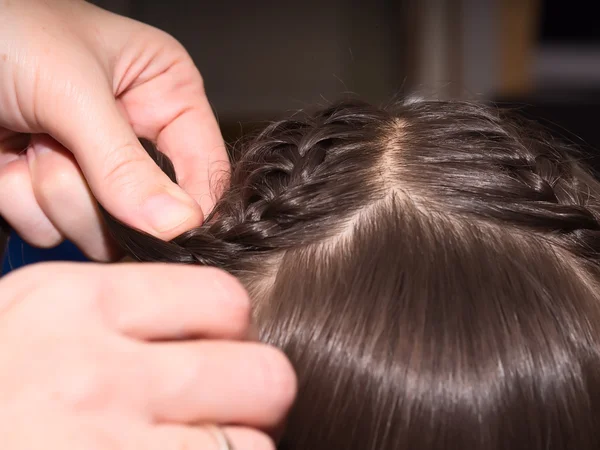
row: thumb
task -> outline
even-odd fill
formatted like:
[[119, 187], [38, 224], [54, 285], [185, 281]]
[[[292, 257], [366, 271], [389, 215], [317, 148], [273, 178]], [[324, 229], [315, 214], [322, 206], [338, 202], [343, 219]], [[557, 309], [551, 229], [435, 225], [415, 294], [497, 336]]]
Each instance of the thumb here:
[[102, 90], [84, 90], [94, 95], [86, 94], [76, 102], [76, 110], [66, 105], [59, 110], [69, 112], [67, 117], [56, 117], [48, 123], [49, 132], [73, 153], [94, 195], [108, 212], [126, 224], [165, 240], [169, 240], [201, 223], [204, 218], [199, 205], [177, 185], [171, 182], [147, 154], [128, 122], [117, 107], [114, 97], [109, 88]]

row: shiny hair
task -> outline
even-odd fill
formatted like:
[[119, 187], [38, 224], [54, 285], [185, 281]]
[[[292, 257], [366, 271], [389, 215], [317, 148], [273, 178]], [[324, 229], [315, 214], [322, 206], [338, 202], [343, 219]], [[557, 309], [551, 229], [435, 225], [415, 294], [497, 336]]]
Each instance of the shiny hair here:
[[[274, 123], [243, 145], [232, 167], [228, 187], [204, 223], [167, 243], [108, 218], [114, 237], [135, 259], [218, 266], [237, 276], [249, 290], [262, 339], [285, 350], [299, 376], [299, 394], [279, 448], [290, 450], [443, 450], [600, 449], [600, 304], [599, 300], [600, 186], [566, 144], [549, 136], [532, 124], [495, 108], [463, 102], [414, 101], [383, 109], [358, 102], [339, 103], [315, 114]], [[174, 168], [163, 155], [147, 147], [159, 165], [175, 180]]]

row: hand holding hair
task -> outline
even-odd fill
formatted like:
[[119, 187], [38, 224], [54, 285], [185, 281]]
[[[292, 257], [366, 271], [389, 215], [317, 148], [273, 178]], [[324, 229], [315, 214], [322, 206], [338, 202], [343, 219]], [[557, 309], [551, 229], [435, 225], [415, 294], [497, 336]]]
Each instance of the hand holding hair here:
[[[113, 215], [129, 225], [163, 239], [170, 239], [201, 223], [214, 202], [209, 193], [208, 182], [212, 175], [228, 168], [227, 155], [218, 126], [205, 94], [202, 79], [191, 58], [175, 39], [161, 31], [141, 23], [115, 15], [82, 1], [0, 0], [0, 193], [0, 214], [26, 240], [36, 246], [54, 246], [64, 238], [70, 239], [92, 259], [105, 260], [112, 258], [111, 249], [94, 197]], [[155, 141], [176, 165], [181, 187], [171, 182], [148, 157], [138, 141], [137, 135]], [[26, 152], [22, 152], [29, 134], [33, 135]]]
[[[295, 378], [287, 359], [277, 350], [250, 340], [248, 297], [235, 279], [215, 269], [183, 267], [159, 264], [100, 265], [92, 264], [40, 264], [13, 272], [0, 281], [0, 438], [4, 450], [62, 449], [133, 450], [177, 450], [184, 449], [213, 450], [240, 449], [272, 450], [275, 446], [265, 432], [279, 427], [294, 397]], [[216, 434], [214, 424], [225, 424]]]

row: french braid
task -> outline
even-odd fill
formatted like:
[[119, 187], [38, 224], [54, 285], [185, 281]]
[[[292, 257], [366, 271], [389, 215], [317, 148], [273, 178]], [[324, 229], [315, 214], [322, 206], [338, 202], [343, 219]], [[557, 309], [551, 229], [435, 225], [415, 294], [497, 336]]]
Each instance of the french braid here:
[[[358, 184], [352, 186], [354, 174], [369, 169], [373, 175], [372, 185], [363, 187], [379, 193], [381, 187], [373, 167], [390, 173], [404, 193], [422, 199], [435, 209], [463, 220], [499, 223], [543, 235], [577, 255], [595, 262], [600, 254], [600, 188], [585, 167], [573, 157], [573, 149], [542, 131], [533, 123], [513, 118], [505, 112], [471, 103], [422, 101], [404, 104], [388, 110], [357, 102], [337, 104], [315, 115], [273, 123], [246, 144], [238, 160], [234, 161], [228, 189], [202, 225], [168, 242], [161, 241], [145, 233], [128, 228], [105, 212], [109, 226], [120, 245], [131, 255], [145, 261], [160, 261], [217, 266], [234, 272], [250, 258], [323, 239], [336, 231], [331, 226], [336, 217], [346, 217], [357, 209], [353, 189], [361, 189]], [[146, 142], [147, 152], [174, 182], [177, 176], [169, 159]], [[392, 165], [381, 167], [382, 154], [391, 154]]]

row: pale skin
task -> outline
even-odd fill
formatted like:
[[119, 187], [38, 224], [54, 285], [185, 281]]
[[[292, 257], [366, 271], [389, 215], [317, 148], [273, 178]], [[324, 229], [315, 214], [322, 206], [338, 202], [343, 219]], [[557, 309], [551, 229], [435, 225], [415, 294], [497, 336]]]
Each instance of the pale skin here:
[[[163, 450], [190, 448], [206, 450], [218, 449], [217, 442], [203, 424], [222, 424], [235, 449], [273, 450], [272, 433], [281, 426], [295, 396], [296, 382], [292, 368], [281, 352], [252, 340], [249, 299], [236, 280], [215, 269], [143, 264], [107, 265], [40, 264], [0, 279], [0, 433], [3, 448], [10, 450], [32, 449]], [[199, 72], [181, 45], [167, 34], [143, 24], [109, 13], [79, 0], [0, 0], [0, 214], [25, 239], [36, 246], [52, 246], [67, 238], [77, 244], [90, 258], [108, 261], [115, 256], [100, 219], [95, 199], [120, 220], [167, 240], [200, 223], [216, 201], [210, 185], [228, 169], [225, 148]], [[182, 186], [172, 184], [152, 162], [138, 142], [137, 136], [151, 139], [173, 160]]]
[[212, 423], [225, 424], [224, 429], [234, 449], [273, 450], [274, 445], [268, 433], [278, 429], [294, 397], [295, 383], [293, 372], [286, 358], [279, 351], [251, 340], [249, 299], [235, 280], [216, 269], [134, 264], [103, 266], [55, 263], [10, 273], [0, 284], [0, 433], [3, 449], [12, 450], [138, 450], [180, 450], [184, 449], [219, 450], [214, 436], [201, 424]]
[[[115, 15], [78, 0], [0, 0], [0, 143], [0, 192], [0, 213], [23, 238], [37, 246], [54, 246], [66, 236], [92, 258], [104, 260], [110, 258], [110, 248], [104, 236], [92, 193], [116, 218], [164, 239], [170, 239], [200, 223], [215, 201], [208, 184], [228, 169], [226, 150], [215, 118], [204, 91], [202, 78], [186, 51], [175, 39], [163, 32], [132, 20]], [[148, 157], [138, 141], [137, 136], [153, 140], [174, 162], [182, 189], [173, 184]], [[22, 133], [36, 133], [26, 152], [22, 151]]]

